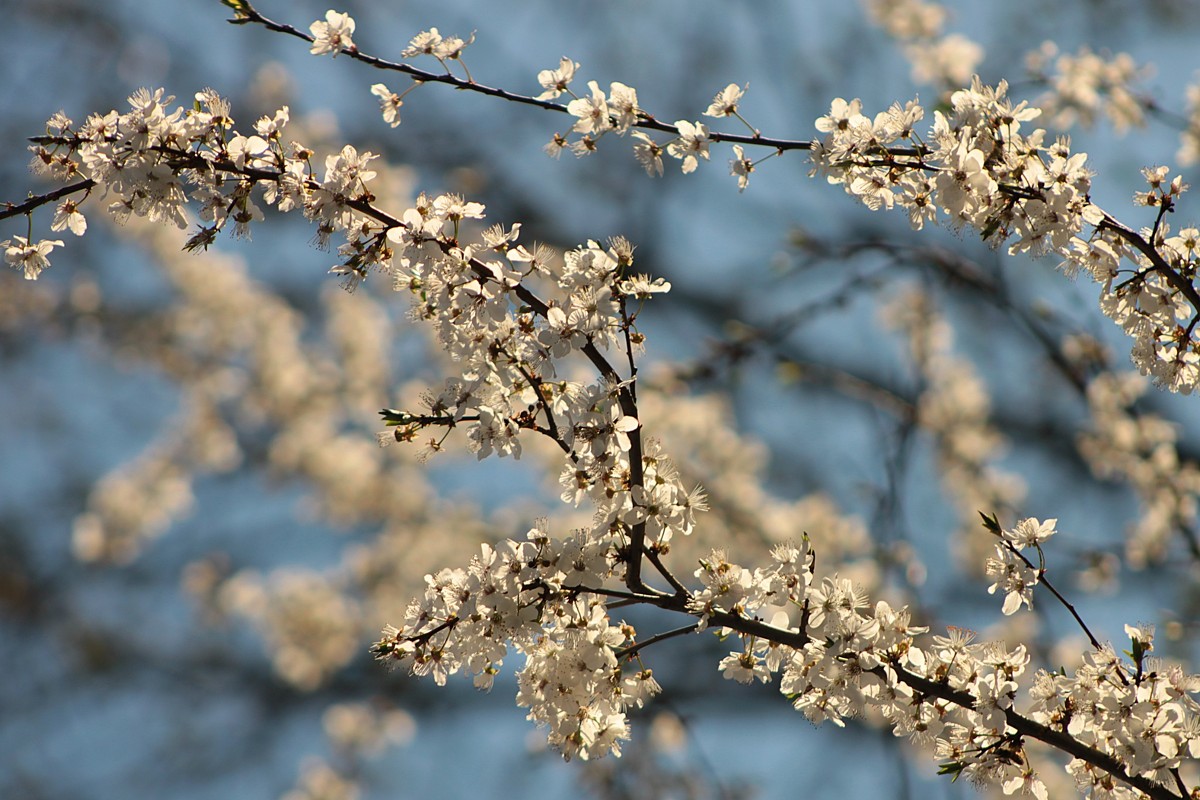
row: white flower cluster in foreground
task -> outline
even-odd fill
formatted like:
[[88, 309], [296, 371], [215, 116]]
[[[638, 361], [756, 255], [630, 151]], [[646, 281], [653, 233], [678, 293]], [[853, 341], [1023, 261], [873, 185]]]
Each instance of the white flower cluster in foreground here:
[[1087, 271], [1102, 287], [1100, 307], [1134, 338], [1133, 358], [1141, 370], [1175, 391], [1192, 392], [1200, 378], [1200, 342], [1194, 332], [1200, 298], [1188, 275], [1193, 275], [1196, 239], [1189, 227], [1173, 238], [1161, 218], [1185, 189], [1179, 178], [1168, 179], [1166, 167], [1145, 170], [1150, 189], [1134, 198], [1140, 204], [1161, 210], [1153, 230], [1137, 235], [1089, 201], [1091, 174], [1085, 167], [1086, 154], [1073, 154], [1065, 138], [1049, 143], [1042, 128], [1023, 133], [1023, 124], [1040, 116], [1040, 110], [1007, 100], [1005, 83], [989, 88], [976, 80], [971, 88], [953, 93], [948, 112], [936, 111], [928, 143], [915, 131], [925, 112], [917, 103], [897, 104], [873, 117], [864, 116], [859, 101], [834, 100], [829, 114], [816, 122], [825, 137], [812, 148], [816, 170], [873, 209], [898, 207], [906, 211], [915, 229], [944, 216], [955, 226], [970, 226], [996, 246], [1007, 243], [1009, 253], [1056, 254], [1066, 272]]

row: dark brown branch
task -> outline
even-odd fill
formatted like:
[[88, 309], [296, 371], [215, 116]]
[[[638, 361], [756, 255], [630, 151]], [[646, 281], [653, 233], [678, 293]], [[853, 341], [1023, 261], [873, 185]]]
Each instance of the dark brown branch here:
[[86, 179], [52, 191], [45, 194], [30, 197], [24, 203], [16, 204], [5, 202], [0, 210], [0, 220], [22, 215], [29, 213], [39, 207], [56, 201], [63, 197], [83, 191], [89, 191], [97, 185], [94, 180]]

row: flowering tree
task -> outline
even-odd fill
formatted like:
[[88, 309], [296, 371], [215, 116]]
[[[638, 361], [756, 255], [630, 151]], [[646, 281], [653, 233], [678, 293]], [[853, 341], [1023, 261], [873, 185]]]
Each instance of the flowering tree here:
[[[84, 235], [98, 207], [160, 254], [185, 299], [172, 326], [180, 346], [168, 358], [187, 387], [185, 412], [160, 447], [98, 488], [73, 532], [80, 558], [129, 560], [186, 507], [188, 472], [232, 469], [241, 451], [223, 416], [228, 405], [272, 421], [271, 462], [312, 480], [325, 513], [351, 523], [384, 523], [393, 534], [345, 560], [359, 600], [316, 573], [227, 576], [212, 562], [196, 566], [188, 582], [215, 609], [250, 617], [264, 634], [281, 675], [313, 687], [353, 658], [357, 620], [382, 616], [375, 658], [440, 683], [461, 672], [486, 690], [517, 653], [517, 702], [566, 759], [620, 755], [633, 713], [661, 691], [650, 656], [660, 642], [707, 630], [727, 649], [714, 668], [735, 683], [771, 682], [812, 722], [840, 726], [857, 717], [910, 741], [945, 772], [1009, 794], [1059, 795], [1069, 783], [1090, 796], [1190, 797], [1200, 785], [1197, 681], [1180, 662], [1154, 659], [1155, 629], [1127, 620], [1120, 644], [1103, 643], [1049, 573], [1055, 568], [1057, 520], [1024, 516], [1021, 480], [995, 464], [1002, 441], [972, 366], [954, 354], [947, 322], [930, 293], [909, 287], [880, 302], [886, 326], [902, 335], [921, 382], [913, 398], [785, 354], [787, 334], [813, 312], [803, 307], [780, 319], [751, 319], [698, 363], [655, 373], [642, 367], [654, 350], [645, 326], [674, 286], [641, 271], [634, 244], [620, 235], [558, 251], [525, 241], [519, 220], [486, 226], [484, 204], [451, 192], [404, 199], [395, 170], [354, 145], [308, 139], [285, 105], [246, 128], [217, 91], [203, 90], [182, 106], [161, 89], [134, 92], [126, 109], [74, 120], [57, 113], [34, 143], [34, 168], [63, 184], [0, 211], [29, 225], [3, 242], [7, 263], [35, 281], [65, 241], [34, 233], [34, 211], [54, 206], [49, 235]], [[907, 48], [916, 78], [939, 93], [932, 114], [913, 99], [868, 114], [860, 101], [833, 97], [812, 138], [775, 138], [747, 121], [747, 88], [728, 83], [699, 115], [668, 123], [641, 107], [633, 86], [575, 78], [584, 68], [569, 57], [537, 74], [537, 96], [485, 85], [463, 63], [473, 39], [420, 31], [394, 61], [359, 50], [352, 16], [332, 9], [305, 30], [270, 19], [247, 0], [223, 0], [237, 23], [296, 38], [315, 56], [342, 56], [385, 79], [367, 84], [388, 127], [399, 127], [408, 95], [433, 83], [560, 115], [545, 152], [616, 159], [627, 146], [649, 177], [703, 171], [721, 147], [739, 191], [785, 158], [804, 158], [813, 193], [839, 187], [873, 211], [902, 212], [915, 232], [944, 225], [1010, 256], [1046, 257], [1065, 273], [1094, 279], [1102, 312], [1121, 327], [1136, 373], [1118, 372], [1097, 339], [1022, 311], [971, 261], [864, 240], [852, 246], [923, 262], [1027, 328], [1063, 383], [1084, 398], [1095, 423], [1078, 440], [1078, 454], [1100, 475], [1129, 482], [1144, 506], [1123, 551], [1131, 568], [1196, 554], [1197, 470], [1168, 422], [1136, 405], [1148, 375], [1164, 393], [1190, 394], [1200, 379], [1200, 295], [1194, 281], [1199, 232], [1166, 224], [1187, 185], [1167, 167], [1147, 167], [1133, 209], [1100, 208], [1087, 158], [1052, 130], [1107, 114], [1117, 126], [1139, 124], [1156, 106], [1132, 88], [1139, 71], [1127, 58], [1037, 50], [1028, 64], [1037, 104], [1010, 98], [1008, 84], [974, 78], [980, 47], [945, 29], [943, 9], [923, 2], [868, 2], [872, 17]], [[1069, 669], [1057, 667], [1034, 639], [1013, 628], [990, 642], [910, 603], [922, 564], [903, 548], [885, 548], [818, 494], [784, 503], [762, 490], [759, 462], [719, 463], [752, 446], [727, 427], [721, 410], [679, 388], [756, 350], [775, 353], [781, 365], [864, 398], [927, 435], [961, 521], [963, 563], [1009, 617], [1030, 612], [1037, 594], [1069, 611], [1086, 640]], [[390, 461], [342, 426], [363, 401], [391, 405], [380, 304], [358, 292], [329, 303], [330, 357], [309, 353], [289, 310], [267, 292], [248, 291], [239, 265], [198, 272], [167, 232], [187, 228], [183, 251], [206, 251], [224, 230], [248, 238], [269, 212], [300, 212], [339, 258], [331, 270], [345, 289], [390, 282], [436, 339], [451, 377], [383, 412], [376, 443], [420, 449]], [[523, 537], [496, 536], [478, 516], [459, 510], [453, 538], [429, 535], [452, 511], [412, 499], [428, 486], [418, 462], [457, 446], [484, 458], [533, 459], [553, 475], [567, 512], [529, 524]], [[853, 255], [837, 243], [805, 239], [796, 248], [815, 260]], [[1113, 559], [1091, 550], [1087, 578], [1100, 583], [1114, 571]], [[209, 365], [234, 353], [248, 365], [241, 375], [212, 374]], [[1196, 157], [1195, 115], [1184, 122], [1180, 160]]]

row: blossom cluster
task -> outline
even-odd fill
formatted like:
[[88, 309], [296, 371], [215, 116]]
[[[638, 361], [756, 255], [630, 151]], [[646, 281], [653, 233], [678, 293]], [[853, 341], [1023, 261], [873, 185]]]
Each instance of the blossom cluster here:
[[511, 646], [527, 657], [519, 674], [518, 704], [529, 708], [529, 718], [548, 729], [548, 740], [568, 758], [619, 753], [620, 743], [629, 736], [625, 710], [641, 705], [660, 688], [649, 670], [621, 670], [617, 649], [632, 642], [636, 633], [627, 623], [613, 624], [602, 601], [586, 591], [600, 589], [614, 575], [618, 554], [610, 541], [595, 541], [581, 532], [566, 540], [555, 539], [535, 527], [525, 541], [509, 540], [494, 548], [486, 544], [467, 569], [447, 569], [427, 577], [424, 597], [410, 604], [401, 628], [389, 626], [374, 649], [378, 657], [444, 684], [448, 675], [461, 671], [473, 675], [476, 686], [489, 688]]
[[961, 86], [969, 82], [983, 58], [983, 47], [959, 33], [945, 34], [944, 27], [948, 14], [946, 8], [940, 4], [923, 0], [865, 0], [866, 10], [882, 28], [904, 46], [904, 53], [912, 65], [912, 79], [919, 84], [932, 84], [942, 89]]
[[[1200, 320], [1200, 297], [1193, 283], [1194, 238], [1189, 227], [1170, 239], [1160, 216], [1186, 188], [1179, 179], [1169, 179], [1166, 168], [1146, 169], [1149, 190], [1135, 198], [1140, 205], [1161, 209], [1154, 229], [1143, 236], [1125, 228], [1089, 201], [1091, 174], [1086, 167], [1087, 154], [1072, 153], [1066, 138], [1047, 144], [1042, 128], [1023, 134], [1021, 125], [1038, 117], [1041, 110], [1008, 100], [1005, 82], [990, 88], [976, 80], [970, 88], [953, 93], [948, 111], [936, 111], [928, 146], [914, 129], [925, 113], [917, 103], [897, 104], [871, 118], [862, 113], [861, 102], [836, 99], [815, 127], [826, 136], [813, 146], [814, 173], [822, 174], [872, 209], [904, 209], [915, 229], [944, 216], [953, 227], [972, 227], [995, 247], [1008, 242], [1009, 253], [1056, 254], [1067, 273], [1085, 271], [1102, 285], [1100, 307], [1134, 338], [1133, 358], [1141, 371], [1174, 391], [1190, 393], [1200, 381], [1200, 340], [1195, 335], [1195, 321]], [[1135, 266], [1132, 270], [1121, 267], [1126, 260]]]
[[[1072, 675], [1038, 671], [1030, 688], [1030, 718], [1048, 727], [1064, 731], [1085, 745], [1122, 761], [1131, 772], [1158, 783], [1175, 782], [1175, 772], [1183, 760], [1200, 756], [1200, 721], [1194, 696], [1200, 688], [1200, 676], [1186, 674], [1178, 665], [1146, 657], [1153, 651], [1154, 627], [1125, 625], [1125, 632], [1130, 638], [1129, 663], [1123, 661], [1111, 648], [1101, 647], [1088, 654], [1085, 663]], [[1094, 765], [1076, 757], [1066, 767], [1080, 789], [1105, 797], [1132, 796], [1130, 791], [1113, 783], [1112, 778]]]
[[220, 585], [219, 600], [225, 612], [246, 617], [265, 638], [275, 671], [289, 683], [303, 690], [314, 690], [330, 674], [349, 662], [354, 657], [358, 636], [354, 621], [361, 618], [361, 610], [327, 578], [310, 570], [294, 569], [274, 573], [268, 578], [245, 571]]
[[1121, 53], [1108, 57], [1095, 53], [1085, 46], [1073, 54], [1061, 53], [1053, 42], [1046, 42], [1026, 58], [1026, 66], [1035, 77], [1045, 81], [1050, 90], [1036, 102], [1055, 128], [1067, 129], [1077, 122], [1090, 127], [1101, 113], [1120, 131], [1145, 125], [1144, 105], [1132, 86], [1149, 72], [1145, 67], [1137, 65], [1129, 54]]
[[[1031, 658], [1023, 644], [1010, 649], [994, 643], [974, 643], [974, 633], [951, 628], [947, 635], [926, 637], [926, 629], [911, 624], [909, 612], [880, 601], [872, 604], [860, 589], [835, 575], [814, 582], [807, 568], [812, 551], [783, 546], [774, 552], [772, 566], [752, 572], [728, 561], [723, 553], [714, 552], [696, 573], [706, 588], [693, 593], [689, 609], [709, 616], [726, 611], [737, 620], [771, 619], [770, 627], [728, 625], [721, 633], [739, 635], [743, 645], [720, 662], [725, 677], [745, 683], [780, 675], [780, 689], [811, 721], [841, 724], [848, 717], [877, 713], [891, 725], [894, 734], [934, 749], [944, 772], [1002, 786], [1005, 792], [1049, 796], [1026, 751], [1026, 736], [1061, 746], [1065, 734], [1092, 751], [1077, 750], [1067, 768], [1081, 791], [1099, 797], [1134, 797], [1137, 793], [1117, 782], [1101, 763], [1130, 765], [1127, 775], [1145, 779], [1138, 789], [1172, 780], [1172, 771], [1200, 751], [1199, 676], [1188, 676], [1177, 666], [1144, 658], [1152, 649], [1153, 630], [1129, 625], [1132, 663], [1124, 662], [1107, 646], [1098, 646], [1074, 674], [1038, 672], [1031, 681], [1021, 681]], [[1029, 546], [1037, 548], [1054, 533], [1055, 520], [1026, 519], [1010, 530], [998, 530], [1004, 568], [998, 584], [1006, 590], [1006, 614], [1027, 600], [1037, 575], [1026, 565], [1016, 570], [1009, 555]], [[1029, 711], [1019, 710], [1024, 691], [1028, 692]]]
[[[1046, 86], [1046, 91], [1035, 101], [1055, 129], [1066, 130], [1078, 123], [1090, 127], [1101, 117], [1107, 118], [1118, 132], [1145, 125], [1148, 110], [1156, 110], [1154, 102], [1136, 92], [1135, 84], [1150, 73], [1149, 68], [1137, 64], [1128, 53], [1107, 54], [1094, 52], [1085, 45], [1073, 54], [1061, 53], [1055, 42], [1047, 41], [1026, 55], [1025, 64], [1030, 80]], [[952, 91], [968, 83], [984, 56], [983, 47], [959, 33], [944, 33], [950, 13], [944, 5], [926, 0], [863, 0], [866, 10], [885, 32], [903, 46], [903, 53], [912, 65], [914, 83], [932, 85], [941, 92]], [[1185, 130], [1180, 160], [1185, 162], [1190, 134]]]
[[[288, 119], [287, 107], [255, 124], [255, 134], [246, 136], [233, 131], [228, 103], [210, 89], [197, 94], [194, 108], [169, 107], [174, 98], [162, 91], [142, 89], [129, 96], [130, 111], [91, 115], [77, 130], [68, 117], [59, 113], [49, 121], [44, 144], [34, 145], [34, 170], [61, 180], [84, 180], [74, 188], [97, 193], [108, 202], [108, 210], [119, 222], [133, 215], [186, 228], [185, 206], [190, 199], [199, 206], [201, 218], [213, 222], [194, 237], [193, 246], [206, 246], [228, 223], [240, 235], [249, 235], [250, 223], [262, 219], [262, 211], [251, 195], [255, 171], [276, 168], [267, 200], [286, 211], [298, 204], [308, 153], [297, 146], [291, 157], [284, 154], [281, 132]], [[59, 206], [57, 217], [78, 234], [87, 227], [78, 201], [68, 197]], [[44, 257], [50, 250], [39, 244], [40, 261], [27, 253], [13, 252], [10, 264], [24, 258], [26, 277], [33, 277], [46, 266]], [[320, 215], [315, 205], [310, 212]]]
[[1197, 499], [1200, 495], [1200, 470], [1194, 462], [1183, 457], [1177, 449], [1178, 432], [1172, 424], [1158, 415], [1146, 412], [1134, 413], [1133, 405], [1148, 389], [1147, 381], [1135, 373], [1108, 373], [1097, 377], [1087, 388], [1087, 398], [1093, 421], [1091, 428], [1079, 436], [1078, 448], [1095, 474], [1106, 479], [1122, 478], [1132, 485], [1141, 502], [1141, 509], [1129, 531], [1126, 543], [1126, 561], [1136, 569], [1150, 563], [1160, 563], [1167, 557], [1169, 543], [1181, 531], [1193, 536], [1198, 516]]
[[1023, 605], [1032, 609], [1033, 588], [1040, 582], [1044, 568], [1040, 565], [1036, 568], [1021, 551], [1031, 547], [1036, 549], [1042, 561], [1041, 544], [1056, 533], [1056, 519], [1041, 521], [1032, 518], [1022, 520], [1011, 530], [1002, 530], [994, 518], [985, 519], [985, 525], [998, 536], [999, 541], [995, 546], [995, 556], [987, 560], [986, 566], [987, 576], [995, 579], [988, 589], [989, 594], [995, 594], [999, 590], [1004, 593], [1003, 613], [1008, 616], [1014, 613]]

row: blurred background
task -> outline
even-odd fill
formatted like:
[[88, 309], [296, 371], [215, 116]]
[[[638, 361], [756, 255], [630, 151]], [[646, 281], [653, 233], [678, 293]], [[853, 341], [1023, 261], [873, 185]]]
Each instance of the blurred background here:
[[[648, 653], [665, 693], [635, 720], [635, 740], [622, 760], [563, 765], [514, 705], [511, 674], [486, 695], [455, 679], [442, 689], [375, 666], [366, 649], [433, 569], [465, 564], [481, 540], [523, 535], [539, 516], [569, 525], [544, 454], [479, 464], [460, 446], [425, 461], [416, 448], [376, 448], [377, 409], [409, 405], [448, 368], [383, 279], [343, 292], [304, 219], [269, 214], [249, 241], [223, 238], [206, 254], [183, 254], [181, 233], [113, 223], [92, 203], [87, 237], [70, 240], [38, 283], [0, 274], [0, 796], [18, 798], [792, 797], [974, 795], [869, 720], [815, 730], [772, 688], [725, 683], [714, 666], [726, 650], [708, 636], [673, 639]], [[397, 129], [382, 122], [370, 84], [410, 85], [345, 58], [314, 58], [302, 42], [252, 26], [232, 27], [218, 1], [1, 0], [8, 52], [0, 90], [0, 200], [49, 189], [28, 171], [27, 140], [59, 109], [75, 120], [117, 107], [138, 87], [163, 87], [185, 104], [206, 86], [231, 99], [240, 129], [288, 104], [297, 138], [323, 154], [349, 143], [382, 155], [378, 195], [399, 210], [419, 192], [457, 191], [488, 205], [489, 222], [522, 222], [522, 241], [565, 247], [622, 234], [637, 245], [637, 268], [671, 280], [673, 291], [643, 311], [648, 427], [714, 500], [695, 545], [678, 547], [676, 565], [716, 545], [752, 553], [806, 530], [818, 544], [824, 568], [849, 573], [875, 593], [910, 604], [933, 629], [951, 624], [1037, 644], [1042, 664], [1078, 660], [1082, 636], [1059, 606], [1004, 620], [980, 575], [989, 544], [975, 512], [1059, 518], [1049, 565], [1100, 637], [1120, 643], [1125, 622], [1157, 622], [1163, 655], [1196, 663], [1200, 416], [1195, 398], [1170, 396], [1129, 379], [1128, 340], [1096, 309], [1096, 287], [1057, 274], [1054, 259], [1013, 258], [943, 228], [914, 233], [901, 213], [872, 213], [818, 178], [798, 152], [764, 162], [740, 194], [720, 145], [695, 174], [649, 179], [615, 135], [589, 158], [550, 160], [541, 149], [569, 118], [427, 84], [406, 95]], [[765, 135], [807, 140], [834, 97], [861, 97], [869, 114], [916, 96], [931, 110], [945, 88], [938, 75], [912, 74], [950, 34], [976, 42], [984, 81], [1010, 80], [1014, 97], [1035, 100], [1048, 90], [1056, 56], [1027, 61], [1049, 39], [1064, 53], [1128, 54], [1137, 68], [1130, 98], [1102, 85], [1088, 126], [1085, 99], [1037, 125], [1063, 126], [1095, 172], [1093, 200], [1134, 227], [1154, 221], [1129, 203], [1145, 164], [1177, 164], [1197, 63], [1195, 0], [1090, 0], [951, 3], [932, 37], [905, 35], [890, 3], [344, 1], [360, 50], [392, 59], [423, 29], [478, 38], [463, 57], [478, 82], [536, 96], [536, 75], [566, 55], [582, 64], [576, 83], [624, 81], [659, 120], [696, 119], [725, 84], [749, 85], [740, 113]], [[261, 13], [306, 31], [327, 5], [260, 0]], [[637, 617], [643, 636], [678, 622]], [[50, 210], [34, 215], [35, 236], [48, 236]], [[25, 220], [7, 220], [0, 236], [26, 235]], [[1196, 217], [1186, 194], [1175, 228]], [[707, 120], [715, 130], [741, 132], [736, 121]]]

